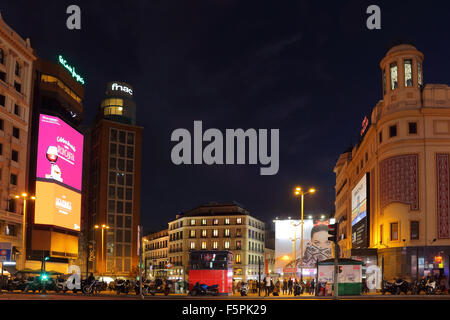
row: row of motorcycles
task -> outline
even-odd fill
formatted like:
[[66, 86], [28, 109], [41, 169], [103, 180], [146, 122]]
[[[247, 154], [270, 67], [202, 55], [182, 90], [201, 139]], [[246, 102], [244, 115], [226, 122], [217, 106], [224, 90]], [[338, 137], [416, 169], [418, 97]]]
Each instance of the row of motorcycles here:
[[[80, 285], [70, 284], [64, 279], [60, 278], [49, 278], [43, 282], [42, 277], [36, 276], [34, 277], [29, 277], [25, 279], [21, 278], [13, 278], [9, 279], [6, 288], [9, 292], [17, 291], [17, 290], [25, 293], [32, 292], [44, 293], [47, 291], [53, 291], [57, 293], [65, 293], [69, 291], [76, 293], [80, 291], [85, 294], [97, 294], [108, 289], [107, 283], [102, 281], [96, 280], [92, 281], [82, 280]], [[170, 280], [163, 281], [162, 279], [157, 279], [154, 281], [147, 280], [143, 282], [142, 289], [143, 295], [162, 293], [165, 295], [169, 295], [172, 285]], [[130, 280], [119, 279], [117, 281], [111, 282], [109, 288], [114, 291], [119, 295], [132, 293], [134, 291], [135, 294], [140, 294], [140, 285], [139, 281], [132, 283]]]
[[419, 295], [423, 292], [428, 295], [437, 294], [442, 294], [449, 293], [445, 285], [441, 285], [434, 279], [424, 279], [416, 280], [412, 282], [407, 281], [399, 278], [393, 282], [389, 282], [384, 280], [381, 292], [383, 295], [387, 293], [394, 295], [398, 295], [402, 293], [407, 294]]

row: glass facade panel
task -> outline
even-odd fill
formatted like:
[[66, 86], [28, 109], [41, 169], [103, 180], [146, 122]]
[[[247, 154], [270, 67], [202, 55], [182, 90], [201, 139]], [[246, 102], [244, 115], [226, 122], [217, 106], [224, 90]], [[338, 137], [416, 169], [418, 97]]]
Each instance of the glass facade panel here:
[[405, 87], [411, 87], [413, 86], [412, 73], [412, 61], [411, 59], [408, 59], [404, 60], [404, 67], [405, 83]]

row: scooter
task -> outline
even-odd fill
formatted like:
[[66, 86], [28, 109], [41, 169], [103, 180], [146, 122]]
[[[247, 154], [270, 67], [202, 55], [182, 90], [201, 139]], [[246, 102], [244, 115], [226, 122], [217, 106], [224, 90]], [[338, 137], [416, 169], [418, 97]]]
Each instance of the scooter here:
[[209, 294], [216, 296], [219, 294], [218, 286], [217, 284], [215, 285], [209, 286], [205, 284], [200, 284], [198, 281], [194, 286], [192, 290], [191, 289], [190, 294], [194, 296], [199, 295], [211, 295]]
[[242, 283], [240, 290], [241, 297], [242, 296], [247, 296], [248, 294], [248, 283], [244, 283], [246, 282]]
[[128, 294], [129, 291], [131, 286], [129, 280], [125, 280], [119, 279], [115, 285], [115, 289], [118, 296], [119, 295], [122, 293]]
[[393, 285], [395, 290], [395, 294], [399, 295], [403, 292], [404, 294], [408, 294], [408, 291], [410, 286], [408, 282], [400, 278], [396, 280]]
[[385, 280], [383, 280], [383, 285], [381, 291], [381, 292], [383, 295], [387, 293], [392, 293], [390, 294], [395, 295], [397, 291], [397, 289], [394, 285], [394, 284], [389, 282]]

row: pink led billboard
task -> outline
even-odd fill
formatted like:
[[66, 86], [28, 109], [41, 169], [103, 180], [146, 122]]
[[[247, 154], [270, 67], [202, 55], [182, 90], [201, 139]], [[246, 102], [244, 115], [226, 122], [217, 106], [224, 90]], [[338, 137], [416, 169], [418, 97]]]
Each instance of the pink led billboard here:
[[50, 181], [57, 181], [81, 192], [82, 176], [83, 140], [83, 135], [57, 117], [41, 114], [39, 124], [38, 148], [37, 161], [37, 168], [36, 175], [38, 179], [44, 179]]

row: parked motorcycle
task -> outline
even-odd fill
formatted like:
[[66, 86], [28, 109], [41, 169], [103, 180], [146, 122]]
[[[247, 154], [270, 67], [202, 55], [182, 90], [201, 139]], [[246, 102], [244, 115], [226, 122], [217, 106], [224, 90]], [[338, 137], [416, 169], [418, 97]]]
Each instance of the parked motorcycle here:
[[421, 291], [427, 292], [427, 287], [426, 283], [427, 283], [425, 279], [421, 279], [419, 280], [415, 280], [412, 286], [412, 293], [416, 295], [420, 295]]
[[294, 284], [294, 296], [301, 295], [303, 292], [303, 288], [299, 282], [298, 282]]
[[[150, 293], [151, 289], [151, 281], [149, 280], [144, 280], [142, 284], [142, 291], [143, 295], [147, 295]], [[140, 294], [140, 281], [136, 281], [134, 291], [135, 289], [136, 295], [138, 295]]]
[[241, 296], [247, 296], [248, 294], [248, 283], [244, 282], [241, 285], [240, 292]]
[[39, 276], [35, 276], [33, 277], [29, 277], [25, 283], [24, 287], [22, 291], [23, 292], [28, 293], [26, 292], [32, 291], [34, 294], [37, 290], [39, 293], [42, 289], [42, 284]]
[[93, 294], [91, 293], [97, 294], [101, 292], [103, 287], [104, 287], [103, 283], [97, 280], [95, 280], [90, 283], [84, 282], [82, 285], [82, 292], [85, 294]]
[[7, 285], [7, 290], [10, 292], [17, 290], [23, 291], [25, 287], [25, 283], [27, 283], [21, 278], [14, 277], [14, 278], [9, 279]]
[[157, 293], [163, 293], [167, 296], [170, 292], [170, 289], [172, 285], [170, 280], [165, 280], [165, 284], [164, 281], [161, 279], [155, 279], [155, 281], [151, 282], [149, 286], [148, 292], [152, 295], [154, 296]]
[[409, 289], [410, 291], [410, 286], [408, 282], [400, 278], [398, 278], [393, 284], [395, 294], [399, 295], [403, 292], [404, 294], [408, 294]]
[[437, 283], [435, 279], [429, 279], [426, 284], [426, 294], [428, 295], [432, 294], [436, 294], [438, 287]]
[[383, 284], [382, 287], [381, 292], [383, 295], [387, 293], [389, 293], [393, 295], [396, 294], [397, 290], [397, 289], [394, 285], [394, 284], [389, 282], [385, 280], [383, 280]]
[[122, 293], [128, 294], [130, 290], [131, 286], [130, 281], [128, 280], [118, 279], [115, 285], [115, 289], [118, 296], [119, 295]]
[[200, 284], [198, 281], [194, 286], [192, 290], [191, 289], [190, 294], [194, 296], [201, 295], [212, 295], [217, 296], [219, 293], [218, 284], [209, 286], [205, 284]]

